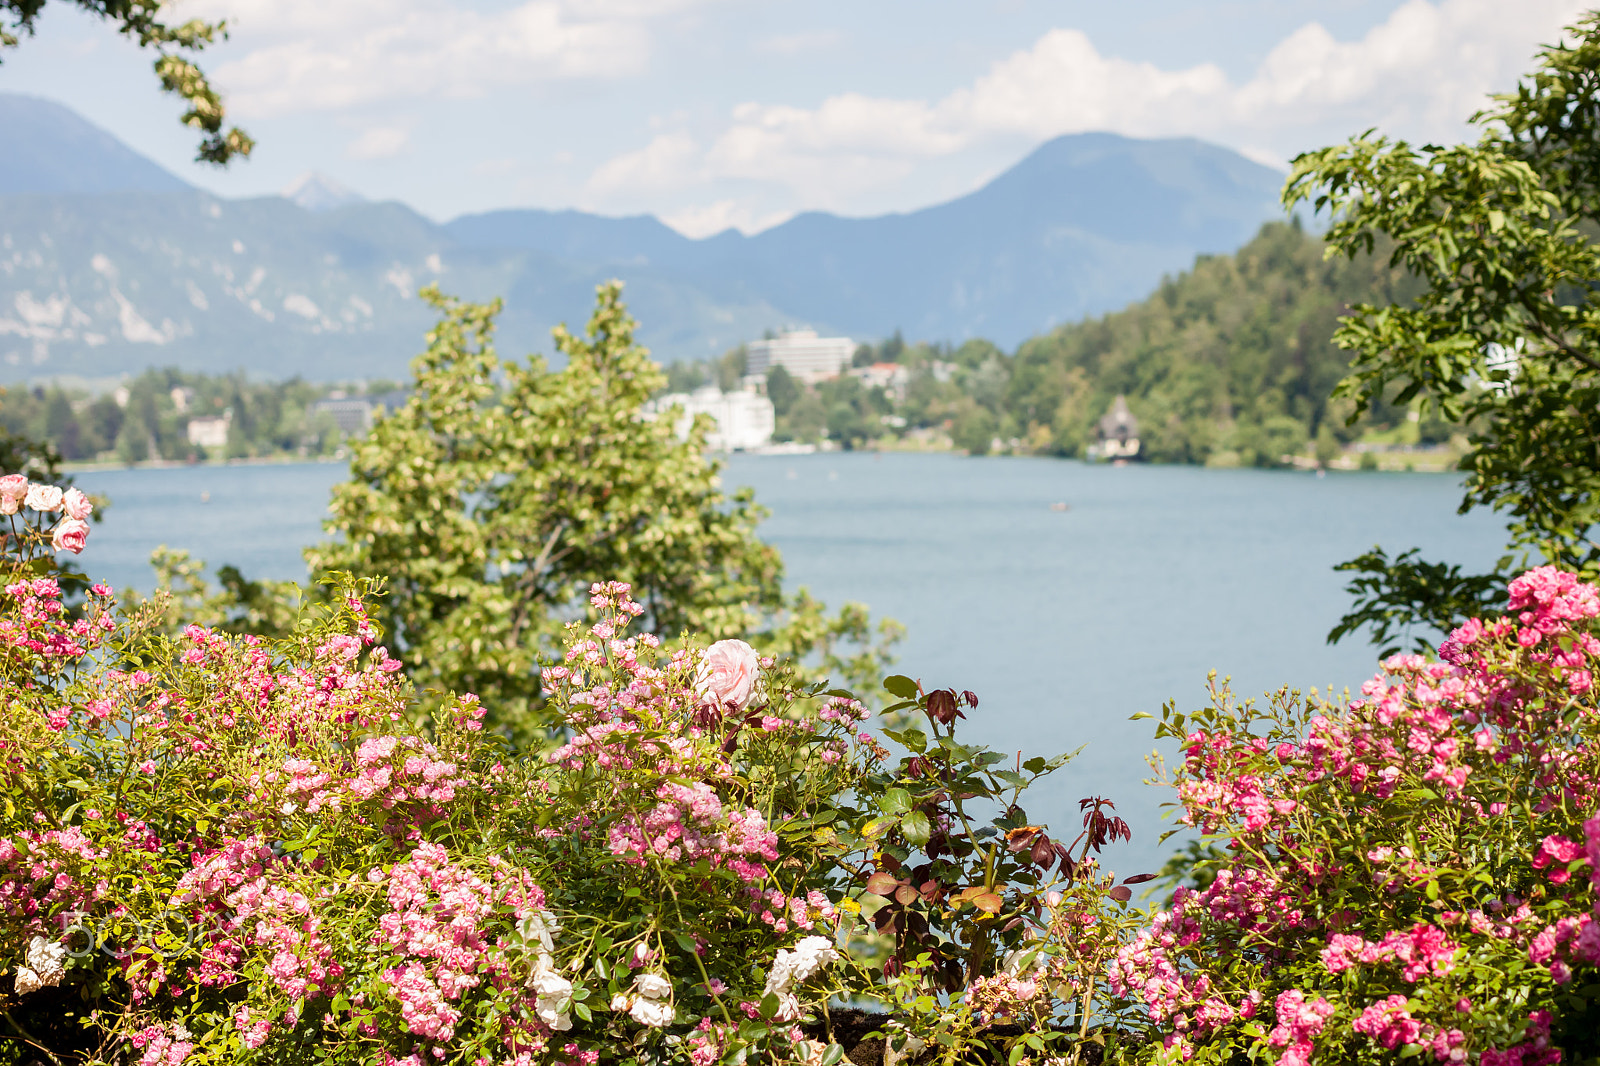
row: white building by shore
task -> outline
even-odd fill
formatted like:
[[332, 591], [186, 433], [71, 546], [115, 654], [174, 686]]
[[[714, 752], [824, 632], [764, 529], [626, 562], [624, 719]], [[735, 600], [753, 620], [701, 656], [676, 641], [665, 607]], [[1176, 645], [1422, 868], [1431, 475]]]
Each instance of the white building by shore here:
[[646, 404], [644, 411], [647, 417], [653, 418], [676, 406], [682, 410], [675, 427], [680, 436], [687, 436], [692, 421], [698, 414], [709, 414], [717, 425], [707, 439], [708, 447], [718, 451], [742, 451], [760, 448], [770, 443], [775, 427], [775, 410], [769, 398], [751, 391], [722, 392], [714, 386], [705, 386], [690, 394], [678, 393], [665, 395]]
[[794, 377], [807, 384], [837, 377], [849, 367], [856, 348], [855, 342], [849, 337], [821, 337], [813, 330], [794, 330], [782, 333], [774, 338], [752, 341], [747, 344], [747, 374], [765, 377], [772, 367], [781, 365]]
[[226, 448], [232, 418], [231, 409], [220, 416], [191, 418], [186, 425], [186, 435], [189, 442], [193, 446], [211, 449]]

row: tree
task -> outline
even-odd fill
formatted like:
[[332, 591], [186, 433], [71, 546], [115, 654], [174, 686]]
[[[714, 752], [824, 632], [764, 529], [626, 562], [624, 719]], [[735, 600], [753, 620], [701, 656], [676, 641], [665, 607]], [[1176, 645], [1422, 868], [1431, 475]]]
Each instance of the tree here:
[[[162, 20], [162, 0], [71, 0], [79, 9], [115, 24], [121, 34], [136, 39], [140, 47], [155, 50], [154, 69], [164, 91], [180, 96], [189, 106], [180, 121], [202, 134], [196, 160], [224, 166], [236, 157], [248, 157], [255, 143], [238, 127], [223, 128], [226, 111], [220, 96], [212, 89], [203, 71], [187, 57], [228, 36], [225, 20], [210, 22], [196, 18], [175, 25]], [[0, 0], [0, 52], [18, 46], [22, 35], [32, 35], [46, 0]]]
[[1424, 288], [1412, 302], [1355, 305], [1341, 321], [1334, 342], [1354, 353], [1351, 372], [1337, 391], [1355, 402], [1356, 414], [1385, 401], [1401, 405], [1412, 400], [1473, 433], [1461, 467], [1468, 474], [1461, 512], [1485, 506], [1508, 516], [1511, 536], [1506, 555], [1491, 573], [1475, 574], [1417, 558], [1415, 549], [1390, 558], [1381, 547], [1341, 566], [1357, 574], [1350, 587], [1358, 602], [1330, 634], [1330, 641], [1366, 626], [1379, 642], [1404, 639], [1413, 627], [1446, 628], [1504, 598], [1507, 577], [1539, 559], [1592, 577], [1600, 568], [1600, 547], [1593, 540], [1600, 504], [1600, 220], [1600, 15], [1590, 13], [1567, 31], [1569, 41], [1543, 50], [1537, 70], [1471, 120], [1484, 129], [1477, 144], [1417, 147], [1368, 132], [1350, 142], [1297, 157], [1283, 197], [1289, 207], [1308, 199], [1331, 214], [1329, 254], [1369, 254], [1381, 239], [1393, 241], [1390, 262], [1417, 277]]
[[779, 417], [786, 416], [802, 396], [802, 388], [791, 373], [781, 364], [772, 366], [767, 375], [767, 395], [774, 407], [775, 415]]
[[[415, 361], [412, 393], [404, 407], [379, 420], [354, 453], [351, 481], [335, 488], [327, 529], [338, 537], [306, 551], [314, 572], [342, 571], [387, 581], [375, 614], [423, 687], [477, 693], [504, 729], [525, 742], [539, 736], [540, 662], [555, 653], [564, 624], [582, 614], [593, 581], [628, 581], [653, 632], [745, 638], [774, 653], [808, 655], [852, 678], [883, 666], [861, 607], [828, 619], [814, 600], [783, 595], [780, 554], [754, 535], [763, 512], [747, 489], [728, 497], [719, 490], [718, 465], [703, 458], [709, 420], [701, 418], [681, 441], [670, 415], [647, 421], [640, 409], [664, 381], [663, 372], [633, 340], [635, 324], [622, 305], [620, 282], [600, 286], [596, 308], [584, 335], [553, 331], [567, 367], [552, 373], [539, 358], [520, 364], [500, 360], [491, 343], [498, 304], [463, 303], [429, 287], [422, 295], [443, 313], [426, 352]], [[841, 640], [863, 646], [852, 661], [834, 651]]]

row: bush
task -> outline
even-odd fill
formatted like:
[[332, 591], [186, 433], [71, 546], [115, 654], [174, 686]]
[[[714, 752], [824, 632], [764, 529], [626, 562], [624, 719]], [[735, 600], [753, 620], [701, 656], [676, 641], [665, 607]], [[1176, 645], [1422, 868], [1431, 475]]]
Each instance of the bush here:
[[888, 1011], [871, 1023], [899, 1046], [939, 1045], [954, 1055], [1015, 1062], [1036, 1048], [1066, 1057], [1108, 1037], [1104, 969], [1136, 914], [1094, 860], [1100, 848], [1129, 832], [1103, 799], [1085, 800], [1082, 831], [1069, 845], [1030, 820], [1018, 801], [1029, 784], [1068, 758], [1017, 760], [956, 741], [955, 726], [978, 698], [890, 677], [894, 714], [925, 719], [893, 734], [908, 752], [898, 760], [859, 727], [867, 712], [849, 693], [801, 683], [796, 672], [734, 639], [673, 649], [629, 629], [644, 609], [616, 582], [591, 588], [593, 622], [567, 628], [564, 660], [543, 672], [564, 743], [547, 757], [514, 759], [473, 695], [419, 700], [368, 613], [376, 585], [346, 577], [276, 640], [190, 626], [173, 635], [161, 600], [124, 613], [98, 584], [79, 609], [65, 607], [46, 546], [52, 517], [26, 511], [5, 557], [10, 574], [0, 601], [0, 962], [1, 1062], [434, 1064], [742, 1063], [750, 1056], [831, 1066], [843, 1053], [832, 1012], [844, 1000]]
[[1600, 934], [1595, 890], [1600, 881], [1600, 717], [1593, 690], [1600, 595], [1570, 574], [1542, 567], [1511, 582], [1507, 616], [1490, 622], [1470, 620], [1439, 647], [1439, 661], [1399, 654], [1348, 704], [1279, 692], [1261, 709], [1214, 686], [1212, 707], [1189, 716], [1167, 708], [1157, 735], [1182, 739], [1185, 759], [1172, 776], [1186, 824], [1227, 845], [1221, 858], [1202, 859], [1204, 889], [1181, 889], [1136, 939], [1120, 950], [1113, 987], [1143, 1001], [1165, 1044], [1160, 1059], [1218, 1063], [1269, 1056], [1282, 1063], [1390, 1061], [1397, 1057], [1500, 1066], [1546, 1066], [1568, 1056], [1590, 1061], [1600, 1049]]

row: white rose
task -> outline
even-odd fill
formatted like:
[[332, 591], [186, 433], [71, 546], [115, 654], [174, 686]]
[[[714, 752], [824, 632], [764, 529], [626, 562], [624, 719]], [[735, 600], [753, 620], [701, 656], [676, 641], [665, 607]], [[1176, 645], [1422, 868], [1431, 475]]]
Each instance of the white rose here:
[[610, 1009], [615, 1012], [619, 1013], [629, 1011], [633, 1002], [633, 997], [624, 993], [618, 993], [612, 999], [610, 1003]]
[[554, 997], [570, 995], [573, 986], [570, 981], [564, 978], [554, 971], [541, 964], [534, 974], [531, 984], [540, 996]]
[[633, 1003], [629, 1012], [631, 1019], [642, 1025], [658, 1028], [666, 1027], [674, 1021], [676, 1013], [674, 1006], [668, 1001], [639, 997]]
[[774, 1015], [773, 1020], [786, 1023], [795, 1021], [800, 1018], [802, 1011], [801, 1005], [796, 995], [789, 992], [778, 993], [778, 1007]]
[[820, 936], [804, 937], [796, 946], [793, 955], [792, 965], [793, 979], [804, 982], [840, 957], [831, 939]]
[[788, 989], [794, 977], [793, 970], [796, 955], [785, 949], [780, 949], [775, 956], [763, 993], [782, 993]]
[[641, 996], [651, 999], [662, 999], [670, 996], [672, 989], [671, 983], [661, 975], [653, 973], [640, 973], [634, 979], [634, 988]]
[[541, 995], [536, 1001], [535, 1012], [538, 1018], [553, 1030], [558, 1031], [564, 1031], [571, 1028], [570, 1016], [562, 1008], [567, 1002], [566, 997], [562, 997], [560, 1006]]
[[572, 983], [553, 970], [546, 961], [541, 960], [530, 980], [529, 984], [537, 993], [535, 1012], [541, 1021], [557, 1031], [564, 1031], [572, 1026], [567, 1012], [571, 1004]]
[[56, 512], [62, 508], [63, 500], [63, 492], [59, 487], [35, 483], [30, 485], [24, 500], [24, 506], [42, 512]]
[[1050, 960], [1049, 956], [1037, 948], [1031, 949], [1015, 949], [1005, 957], [1002, 969], [1007, 973], [1015, 977], [1023, 976], [1024, 961], [1031, 953], [1033, 958], [1029, 960], [1026, 968], [1038, 973], [1044, 971], [1048, 968]]
[[27, 966], [19, 966], [14, 979], [14, 990], [17, 995], [27, 995], [43, 986], [38, 974]]
[[47, 940], [41, 936], [36, 936], [31, 939], [26, 959], [27, 967], [36, 973], [38, 979], [43, 985], [52, 986], [57, 985], [65, 974], [65, 965], [68, 954], [66, 946], [60, 943]]
[[537, 939], [545, 953], [554, 953], [553, 934], [560, 931], [560, 926], [554, 915], [547, 911], [523, 919], [520, 928], [524, 936]]

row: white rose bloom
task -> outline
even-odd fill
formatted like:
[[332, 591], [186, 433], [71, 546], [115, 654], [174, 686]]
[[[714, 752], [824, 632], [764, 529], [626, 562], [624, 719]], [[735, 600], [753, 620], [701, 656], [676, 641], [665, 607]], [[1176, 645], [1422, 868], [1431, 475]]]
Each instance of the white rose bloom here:
[[558, 1031], [570, 1030], [571, 1022], [567, 1012], [571, 1004], [572, 983], [562, 977], [541, 960], [530, 981], [530, 985], [537, 993], [535, 1012], [541, 1021]]
[[539, 1019], [556, 1031], [565, 1031], [571, 1028], [570, 1016], [561, 1007], [568, 1003], [567, 997], [562, 997], [559, 1005], [543, 996], [539, 996], [536, 1002], [535, 1012]]
[[629, 1010], [633, 1002], [633, 997], [624, 993], [618, 993], [612, 999], [610, 1003], [610, 1009], [615, 1012], [625, 1012]]
[[35, 972], [40, 983], [47, 986], [57, 985], [65, 974], [65, 965], [68, 954], [66, 946], [57, 942], [49, 941], [41, 936], [36, 936], [31, 939], [26, 959], [27, 967]]
[[785, 949], [780, 949], [775, 957], [765, 985], [764, 993], [781, 993], [787, 990], [792, 982], [795, 954]]
[[798, 1020], [802, 1013], [802, 1008], [797, 996], [789, 992], [778, 993], [778, 1007], [773, 1017], [775, 1021], [787, 1023]]
[[674, 1020], [676, 1012], [674, 1006], [668, 1001], [646, 998], [641, 996], [634, 1001], [629, 1012], [631, 1018], [639, 1024], [651, 1027], [661, 1028], [670, 1025]]
[[43, 986], [38, 974], [28, 966], [18, 966], [14, 981], [14, 990], [17, 995], [27, 995]]
[[830, 938], [819, 936], [808, 936], [799, 941], [795, 948], [792, 969], [794, 980], [804, 982], [841, 957]]
[[553, 914], [547, 911], [522, 919], [521, 928], [524, 936], [537, 939], [546, 953], [554, 953], [553, 934], [559, 932], [561, 927]]
[[561, 976], [552, 969], [542, 963], [534, 972], [531, 984], [540, 996], [557, 997], [570, 995], [573, 986], [570, 981]]
[[54, 513], [62, 509], [63, 502], [63, 492], [59, 487], [35, 483], [30, 484], [24, 500], [24, 506], [37, 511]]
[[1024, 961], [1031, 953], [1034, 957], [1029, 961], [1026, 968], [1041, 973], [1049, 967], [1050, 959], [1046, 953], [1038, 949], [1015, 949], [1006, 956], [1003, 965], [1003, 971], [1015, 977], [1023, 977]]
[[664, 977], [658, 974], [650, 973], [641, 973], [634, 978], [634, 988], [641, 996], [651, 999], [663, 999], [670, 996], [672, 988], [671, 983]]

